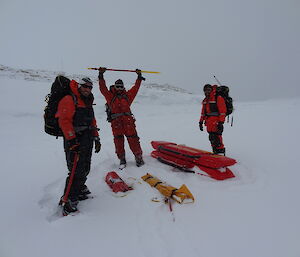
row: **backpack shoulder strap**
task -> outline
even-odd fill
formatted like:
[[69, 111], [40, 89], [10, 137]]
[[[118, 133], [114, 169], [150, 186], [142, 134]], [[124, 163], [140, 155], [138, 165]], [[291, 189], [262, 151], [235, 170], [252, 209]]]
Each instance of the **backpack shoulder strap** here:
[[72, 96], [75, 106], [76, 109], [78, 105], [78, 100], [76, 95], [72, 92], [69, 94]]
[[[109, 105], [110, 109], [112, 104], [118, 96], [116, 95], [114, 95], [114, 96], [110, 102], [109, 104], [107, 103]], [[124, 98], [129, 102], [128, 96], [125, 94], [121, 96], [123, 97], [121, 98]]]
[[122, 96], [129, 104], [129, 99], [127, 94], [125, 94]]
[[107, 103], [110, 108], [111, 108], [112, 103], [114, 102], [117, 97], [117, 95], [114, 95], [114, 96], [110, 102], [111, 103]]

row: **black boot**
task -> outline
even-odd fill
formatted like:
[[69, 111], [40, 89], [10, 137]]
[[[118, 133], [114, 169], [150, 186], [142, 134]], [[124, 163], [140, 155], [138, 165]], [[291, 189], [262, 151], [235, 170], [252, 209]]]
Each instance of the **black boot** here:
[[145, 164], [141, 155], [135, 157], [136, 161], [136, 166], [139, 167], [140, 167]]
[[68, 199], [66, 203], [63, 203], [61, 198], [61, 200], [59, 204], [59, 205], [63, 205], [63, 212], [62, 210], [63, 216], [66, 216], [70, 214], [71, 213], [77, 212], [78, 210], [77, 208], [78, 200], [74, 200]]
[[86, 185], [83, 185], [83, 186], [80, 191], [81, 194], [87, 194], [85, 195], [91, 194], [90, 190], [89, 189]]
[[89, 198], [88, 195], [91, 194], [91, 193], [87, 186], [85, 185], [83, 185], [80, 190], [78, 196], [78, 200], [80, 201], [85, 200]]
[[221, 149], [216, 149], [216, 154], [225, 156], [225, 148]]

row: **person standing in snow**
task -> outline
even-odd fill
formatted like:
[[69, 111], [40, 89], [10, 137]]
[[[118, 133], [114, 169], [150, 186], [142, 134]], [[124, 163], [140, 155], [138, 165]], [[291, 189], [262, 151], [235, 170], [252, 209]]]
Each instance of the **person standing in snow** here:
[[111, 124], [112, 132], [114, 137], [115, 151], [120, 161], [120, 169], [126, 167], [126, 162], [124, 144], [124, 136], [126, 136], [129, 146], [135, 157], [137, 167], [144, 165], [140, 143], [135, 124], [135, 119], [131, 111], [130, 107], [138, 92], [141, 84], [142, 80], [146, 80], [142, 76], [140, 70], [136, 69], [136, 72], [138, 76], [135, 83], [133, 87], [127, 91], [122, 80], [118, 79], [113, 86], [112, 85], [108, 91], [103, 75], [106, 69], [101, 67], [99, 70], [99, 87], [100, 91], [105, 98], [107, 102], [107, 104], [111, 110]]
[[203, 130], [203, 124], [205, 124], [209, 135], [209, 140], [212, 147], [213, 153], [218, 154], [225, 155], [225, 148], [223, 142], [222, 136], [223, 130], [223, 126], [226, 116], [226, 106], [224, 98], [219, 95], [216, 95], [217, 85], [206, 84], [203, 89], [205, 96], [204, 100], [202, 102], [202, 108], [201, 115], [199, 123], [199, 127], [202, 132]]
[[[101, 145], [96, 122], [92, 105], [93, 103], [94, 97], [91, 91], [93, 87], [93, 83], [88, 77], [84, 77], [77, 83], [74, 79], [70, 83], [71, 95], [67, 95], [61, 99], [58, 105], [58, 109], [56, 115], [60, 127], [64, 136], [64, 147], [69, 174], [66, 180], [64, 194], [69, 184], [71, 185], [67, 201], [63, 207], [63, 214], [68, 215], [69, 213], [77, 211], [77, 207], [78, 201], [88, 199], [87, 195], [91, 193], [85, 183], [90, 170], [93, 145], [95, 144], [95, 151], [96, 153], [100, 152]], [[73, 159], [78, 155], [79, 156], [74, 176], [70, 182], [71, 173], [75, 160]], [[60, 203], [62, 205], [62, 198]]]

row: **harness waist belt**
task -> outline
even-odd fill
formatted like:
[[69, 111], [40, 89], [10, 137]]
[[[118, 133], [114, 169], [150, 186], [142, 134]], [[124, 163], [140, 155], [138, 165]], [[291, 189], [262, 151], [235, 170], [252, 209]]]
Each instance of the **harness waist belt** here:
[[96, 127], [88, 126], [75, 126], [74, 129], [75, 133], [77, 133], [81, 132], [85, 130], [95, 130], [93, 129], [98, 130]]
[[217, 112], [210, 112], [212, 113], [207, 113], [206, 116], [217, 116], [221, 115]]
[[133, 114], [130, 112], [125, 112], [123, 113], [117, 113], [111, 114], [111, 119], [114, 119], [121, 116], [130, 116]]

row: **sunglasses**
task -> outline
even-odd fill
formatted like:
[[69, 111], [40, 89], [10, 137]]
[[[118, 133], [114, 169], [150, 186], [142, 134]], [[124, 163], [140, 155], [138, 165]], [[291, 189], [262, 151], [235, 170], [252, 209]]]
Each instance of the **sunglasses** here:
[[86, 84], [82, 84], [80, 85], [84, 88], [87, 88], [92, 90], [93, 86], [90, 86]]
[[118, 89], [124, 89], [124, 86], [122, 85], [115, 85], [115, 88]]

